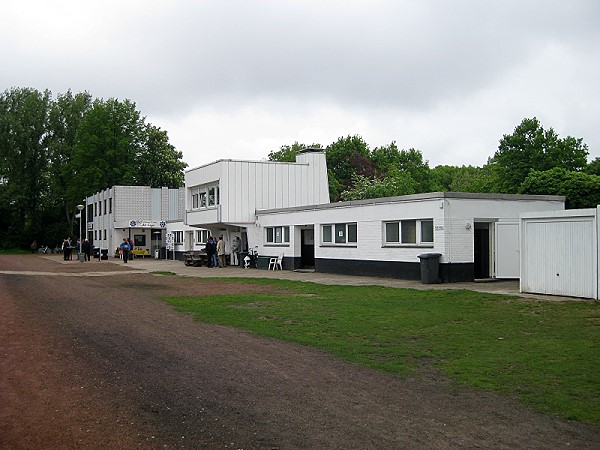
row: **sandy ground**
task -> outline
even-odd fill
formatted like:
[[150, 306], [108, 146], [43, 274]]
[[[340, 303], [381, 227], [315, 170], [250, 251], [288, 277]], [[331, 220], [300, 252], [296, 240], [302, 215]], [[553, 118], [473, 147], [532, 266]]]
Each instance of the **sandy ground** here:
[[268, 339], [230, 328], [197, 323], [156, 299], [163, 294], [193, 295], [270, 289], [226, 280], [216, 282], [202, 277], [239, 273], [253, 275], [261, 271], [194, 268], [201, 277], [173, 277], [154, 275], [149, 270], [168, 270], [168, 265], [137, 261], [127, 264], [108, 262], [64, 262], [57, 257], [25, 256], [0, 256], [0, 448], [263, 448], [267, 449], [328, 448], [511, 448], [519, 449], [600, 448], [600, 428], [588, 425], [566, 422], [534, 412], [507, 397], [456, 388], [443, 375], [430, 371], [418, 379], [403, 380], [339, 360], [313, 349]]

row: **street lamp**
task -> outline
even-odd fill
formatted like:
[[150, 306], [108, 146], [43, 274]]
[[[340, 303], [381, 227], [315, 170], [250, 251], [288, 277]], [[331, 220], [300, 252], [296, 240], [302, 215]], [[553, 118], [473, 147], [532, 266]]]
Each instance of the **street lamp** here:
[[80, 263], [84, 261], [83, 255], [83, 251], [82, 230], [82, 211], [85, 205], [79, 204], [77, 207], [79, 211], [79, 253], [78, 255]]

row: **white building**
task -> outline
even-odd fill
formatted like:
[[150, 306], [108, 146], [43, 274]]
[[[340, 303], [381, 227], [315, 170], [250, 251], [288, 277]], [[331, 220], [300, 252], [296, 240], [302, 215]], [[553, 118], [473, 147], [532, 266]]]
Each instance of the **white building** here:
[[[254, 247], [262, 243], [256, 236], [248, 234], [248, 229], [255, 229], [256, 211], [261, 209], [284, 208], [329, 203], [329, 192], [325, 154], [320, 150], [311, 149], [298, 154], [295, 162], [220, 160], [185, 172], [185, 205], [186, 211], [184, 223], [181, 225], [185, 250], [201, 249], [209, 234], [216, 237], [223, 236], [226, 244], [226, 252], [230, 252], [230, 244], [235, 237], [240, 237], [243, 248]], [[197, 230], [199, 227], [208, 231]]]
[[316, 271], [413, 279], [420, 279], [420, 254], [440, 253], [440, 276], [442, 281], [470, 281], [476, 278], [519, 278], [519, 214], [528, 211], [544, 211], [564, 209], [564, 197], [459, 193], [442, 193], [438, 192], [405, 196], [299, 207], [256, 211], [256, 224], [248, 229], [249, 236], [259, 243], [259, 254], [273, 256], [284, 255], [284, 268], [293, 269], [312, 266]]
[[182, 222], [185, 211], [184, 189], [152, 188], [145, 186], [115, 186], [94, 194], [86, 199], [87, 224], [86, 231], [86, 236], [94, 246], [103, 249], [108, 249], [109, 256], [113, 255], [115, 250], [125, 237], [133, 240], [135, 249], [153, 255], [155, 251], [165, 247], [166, 232], [172, 223]]

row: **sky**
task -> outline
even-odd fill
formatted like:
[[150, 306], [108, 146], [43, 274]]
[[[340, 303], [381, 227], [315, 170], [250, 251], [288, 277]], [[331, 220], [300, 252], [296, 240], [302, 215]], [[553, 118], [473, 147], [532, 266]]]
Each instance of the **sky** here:
[[399, 149], [419, 149], [430, 165], [483, 165], [494, 154], [503, 135], [511, 134], [524, 118], [537, 117], [545, 129], [552, 128], [562, 137], [582, 138], [589, 148], [590, 160], [600, 155], [600, 1], [594, 0], [112, 0], [3, 0], [0, 17], [0, 92], [13, 88], [49, 89], [54, 97], [65, 92], [89, 92], [94, 98], [132, 100], [147, 122], [164, 129], [190, 169], [220, 159], [263, 160], [286, 144], [328, 145], [347, 135], [360, 135], [371, 149], [395, 142]]

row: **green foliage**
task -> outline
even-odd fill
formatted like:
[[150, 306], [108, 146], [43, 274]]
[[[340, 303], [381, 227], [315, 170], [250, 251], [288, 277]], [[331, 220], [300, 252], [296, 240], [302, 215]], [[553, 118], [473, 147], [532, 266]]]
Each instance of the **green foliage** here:
[[566, 197], [566, 204], [568, 208], [594, 208], [600, 204], [600, 176], [579, 172], [568, 171], [562, 168], [556, 168], [546, 171], [531, 171], [520, 187], [519, 193], [526, 194], [537, 194], [562, 195]]
[[504, 135], [496, 152], [491, 160], [491, 164], [497, 176], [497, 191], [505, 193], [517, 193], [521, 184], [527, 177], [531, 170], [546, 171], [555, 168], [560, 168], [570, 171], [581, 171], [587, 166], [588, 147], [582, 140], [568, 136], [561, 140], [553, 129], [545, 130], [536, 118], [530, 119], [525, 118], [515, 129], [513, 135]]
[[418, 184], [408, 172], [402, 171], [392, 166], [384, 178], [369, 178], [358, 175], [354, 176], [352, 186], [341, 193], [341, 199], [345, 201], [389, 197], [412, 194], [418, 192]]
[[180, 311], [192, 314], [199, 321], [238, 327], [266, 336], [316, 347], [345, 359], [402, 376], [418, 376], [421, 371], [441, 370], [458, 383], [514, 396], [542, 411], [559, 415], [567, 419], [600, 424], [600, 384], [596, 381], [600, 369], [600, 305], [595, 302], [548, 302], [530, 301], [497, 295], [455, 290], [437, 290], [427, 291], [369, 286], [332, 286], [276, 280], [257, 280], [252, 283], [273, 286], [274, 294], [245, 294], [202, 297], [172, 297], [164, 299]]
[[348, 136], [340, 138], [325, 149], [327, 165], [328, 170], [336, 181], [336, 186], [330, 186], [330, 197], [332, 201], [339, 201], [341, 194], [341, 190], [344, 190], [351, 186], [353, 177], [358, 176], [371, 177], [374, 173], [374, 165], [370, 158], [370, 152], [368, 146], [360, 136]]
[[281, 146], [280, 151], [271, 151], [268, 156], [269, 161], [286, 162], [295, 162], [297, 153], [308, 148], [321, 148], [321, 144], [313, 144], [309, 146], [296, 142], [290, 146], [286, 145]]
[[0, 246], [28, 248], [33, 240], [51, 245], [67, 234], [72, 234], [75, 220], [76, 205], [90, 194], [114, 185], [149, 185], [153, 187], [179, 187], [183, 185], [183, 170], [188, 165], [181, 161], [182, 154], [169, 144], [166, 132], [146, 123], [132, 101], [95, 100], [87, 93], [74, 94], [70, 91], [60, 95], [53, 102], [50, 91], [41, 92], [28, 88], [14, 88], [0, 94], [0, 225], [5, 232], [0, 236]]

